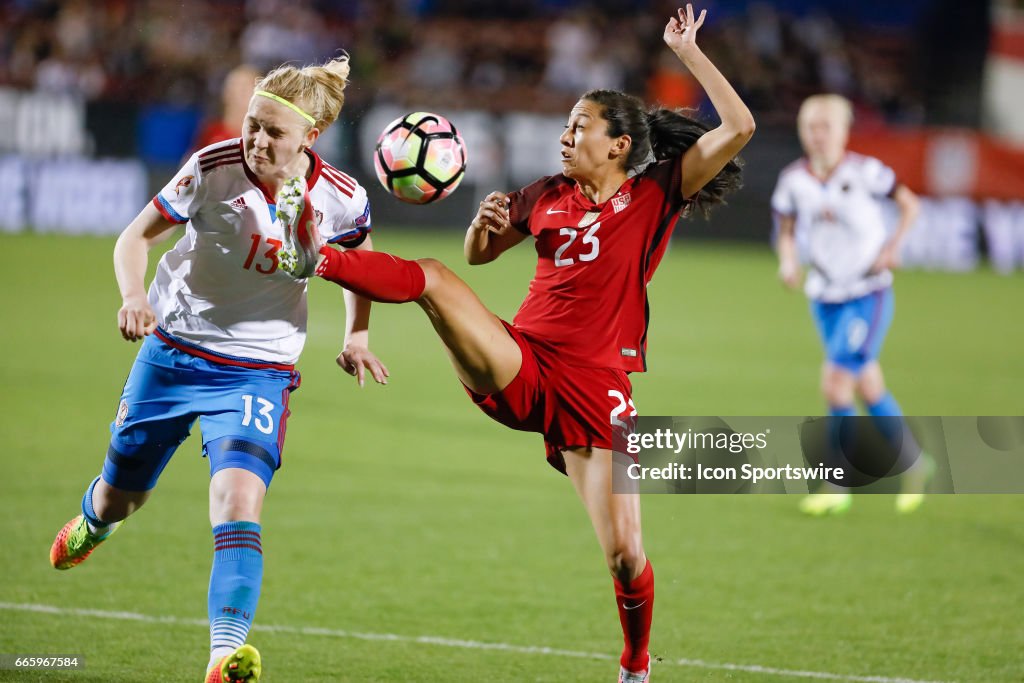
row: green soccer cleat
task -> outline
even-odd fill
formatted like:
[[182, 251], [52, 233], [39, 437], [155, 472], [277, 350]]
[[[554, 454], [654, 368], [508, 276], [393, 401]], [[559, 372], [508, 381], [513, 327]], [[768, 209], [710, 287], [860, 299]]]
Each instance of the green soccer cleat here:
[[848, 511], [852, 504], [852, 493], [816, 493], [804, 497], [800, 502], [798, 508], [802, 513], [811, 516], [820, 517], [828, 515], [839, 515]]
[[50, 560], [53, 567], [59, 570], [65, 570], [76, 566], [86, 560], [96, 547], [108, 538], [121, 526], [121, 522], [114, 523], [109, 531], [99, 537], [91, 534], [84, 516], [80, 514], [68, 522], [57, 535], [50, 549]]
[[305, 178], [297, 176], [286, 181], [277, 194], [276, 199], [276, 215], [284, 230], [284, 243], [278, 253], [280, 268], [296, 279], [308, 278], [314, 274], [320, 256], [319, 251], [322, 245], [314, 209], [310, 200]]
[[921, 452], [918, 460], [901, 476], [901, 490], [895, 499], [895, 509], [898, 514], [911, 514], [921, 507], [925, 498], [925, 492], [928, 482], [934, 475], [937, 468], [934, 459], [926, 453]]
[[257, 649], [250, 645], [246, 644], [241, 646], [230, 654], [224, 657], [208, 671], [204, 683], [223, 683], [240, 682], [252, 683], [258, 681], [262, 672], [261, 658]]

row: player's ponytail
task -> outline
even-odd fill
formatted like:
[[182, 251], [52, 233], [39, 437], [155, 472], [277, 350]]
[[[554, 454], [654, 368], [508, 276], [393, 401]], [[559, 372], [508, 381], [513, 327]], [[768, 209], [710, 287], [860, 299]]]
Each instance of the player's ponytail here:
[[[655, 158], [659, 160], [674, 158], [681, 155], [711, 128], [702, 121], [684, 114], [681, 110], [672, 110], [665, 108], [652, 108], [647, 114], [649, 129], [649, 137]], [[692, 204], [706, 216], [714, 206], [725, 203], [725, 196], [742, 187], [742, 160], [738, 157], [734, 157], [722, 169], [719, 173], [704, 185], [692, 199]]]
[[269, 92], [292, 103], [315, 120], [312, 125], [322, 132], [336, 120], [344, 104], [344, 91], [347, 85], [350, 67], [348, 54], [343, 55], [322, 65], [312, 65], [299, 69], [290, 65], [283, 65], [271, 71], [257, 83], [256, 90]]
[[[680, 157], [702, 135], [710, 129], [706, 124], [681, 112], [663, 108], [654, 108], [647, 111], [643, 102], [638, 98], [618, 91], [598, 89], [587, 92], [581, 98], [595, 103], [603, 107], [603, 116], [608, 123], [608, 134], [611, 138], [629, 134], [632, 141], [625, 163], [627, 171], [640, 174], [651, 162]], [[692, 198], [692, 205], [707, 215], [713, 206], [723, 203], [725, 196], [741, 187], [741, 162], [738, 157], [731, 161]]]

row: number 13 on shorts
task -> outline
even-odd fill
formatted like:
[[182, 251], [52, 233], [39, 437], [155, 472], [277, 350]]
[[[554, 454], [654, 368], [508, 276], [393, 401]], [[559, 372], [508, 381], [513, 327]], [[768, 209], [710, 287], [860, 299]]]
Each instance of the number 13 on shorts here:
[[269, 435], [273, 433], [275, 428], [275, 422], [273, 412], [277, 406], [272, 402], [264, 398], [245, 393], [242, 397], [244, 409], [241, 423], [243, 427], [253, 426], [264, 435]]

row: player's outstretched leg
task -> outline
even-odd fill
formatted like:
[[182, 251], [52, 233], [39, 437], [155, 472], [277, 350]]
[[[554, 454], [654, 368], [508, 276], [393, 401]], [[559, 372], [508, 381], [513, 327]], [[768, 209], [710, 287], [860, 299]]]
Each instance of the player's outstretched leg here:
[[281, 269], [295, 278], [305, 278], [315, 274], [340, 285], [370, 300], [385, 303], [404, 303], [414, 301], [422, 295], [425, 287], [425, 276], [422, 268], [415, 262], [398, 258], [389, 254], [364, 250], [341, 251], [322, 244], [304, 178], [295, 176], [286, 182], [276, 197], [277, 215], [284, 227], [284, 243], [278, 254]]
[[307, 278], [313, 275], [316, 268], [322, 242], [305, 178], [300, 175], [286, 181], [276, 196], [276, 214], [284, 229], [284, 243], [279, 253], [279, 262], [282, 269], [295, 278]]
[[121, 526], [122, 522], [108, 523], [97, 518], [92, 502], [93, 491], [100, 477], [96, 477], [87, 489], [82, 501], [82, 513], [67, 522], [57, 535], [50, 549], [50, 560], [53, 567], [60, 570], [65, 570], [76, 566], [84, 561], [90, 556], [94, 549], [108, 538]]
[[248, 683], [258, 681], [262, 672], [262, 666], [260, 654], [253, 646], [246, 644], [236, 648], [233, 652], [223, 657], [208, 670], [204, 683], [227, 683], [239, 681], [243, 681]]
[[[433, 259], [406, 260], [387, 253], [361, 249], [340, 250], [325, 245], [320, 248], [315, 274], [371, 301], [383, 303], [417, 302], [424, 310], [447, 349], [459, 379], [472, 391], [483, 394], [502, 390], [514, 379], [522, 363], [521, 351], [498, 317], [486, 308], [469, 286], [440, 262]], [[309, 261], [308, 255], [296, 256], [306, 248], [298, 244], [299, 231], [286, 229], [286, 243], [281, 250], [290, 254], [280, 260], [282, 269], [294, 277], [301, 277], [305, 270], [297, 264]], [[288, 220], [297, 215], [299, 203], [304, 213], [308, 207], [308, 194], [303, 194], [299, 202], [296, 190], [299, 185], [290, 181], [292, 189], [284, 188], [278, 206], [288, 207], [282, 215]]]

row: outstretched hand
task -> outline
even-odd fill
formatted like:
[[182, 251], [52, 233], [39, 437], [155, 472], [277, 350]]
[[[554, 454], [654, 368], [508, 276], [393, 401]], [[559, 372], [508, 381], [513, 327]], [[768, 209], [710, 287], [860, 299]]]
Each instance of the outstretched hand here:
[[685, 11], [681, 8], [677, 9], [678, 17], [671, 17], [666, 25], [663, 36], [664, 41], [675, 53], [688, 47], [696, 46], [696, 36], [698, 29], [702, 26], [707, 13], [707, 9], [701, 10], [699, 17], [695, 20], [692, 4], [687, 3]]
[[349, 343], [336, 359], [336, 363], [347, 373], [355, 377], [360, 387], [365, 385], [365, 374], [367, 370], [378, 384], [386, 385], [389, 372], [382, 362], [366, 347]]

